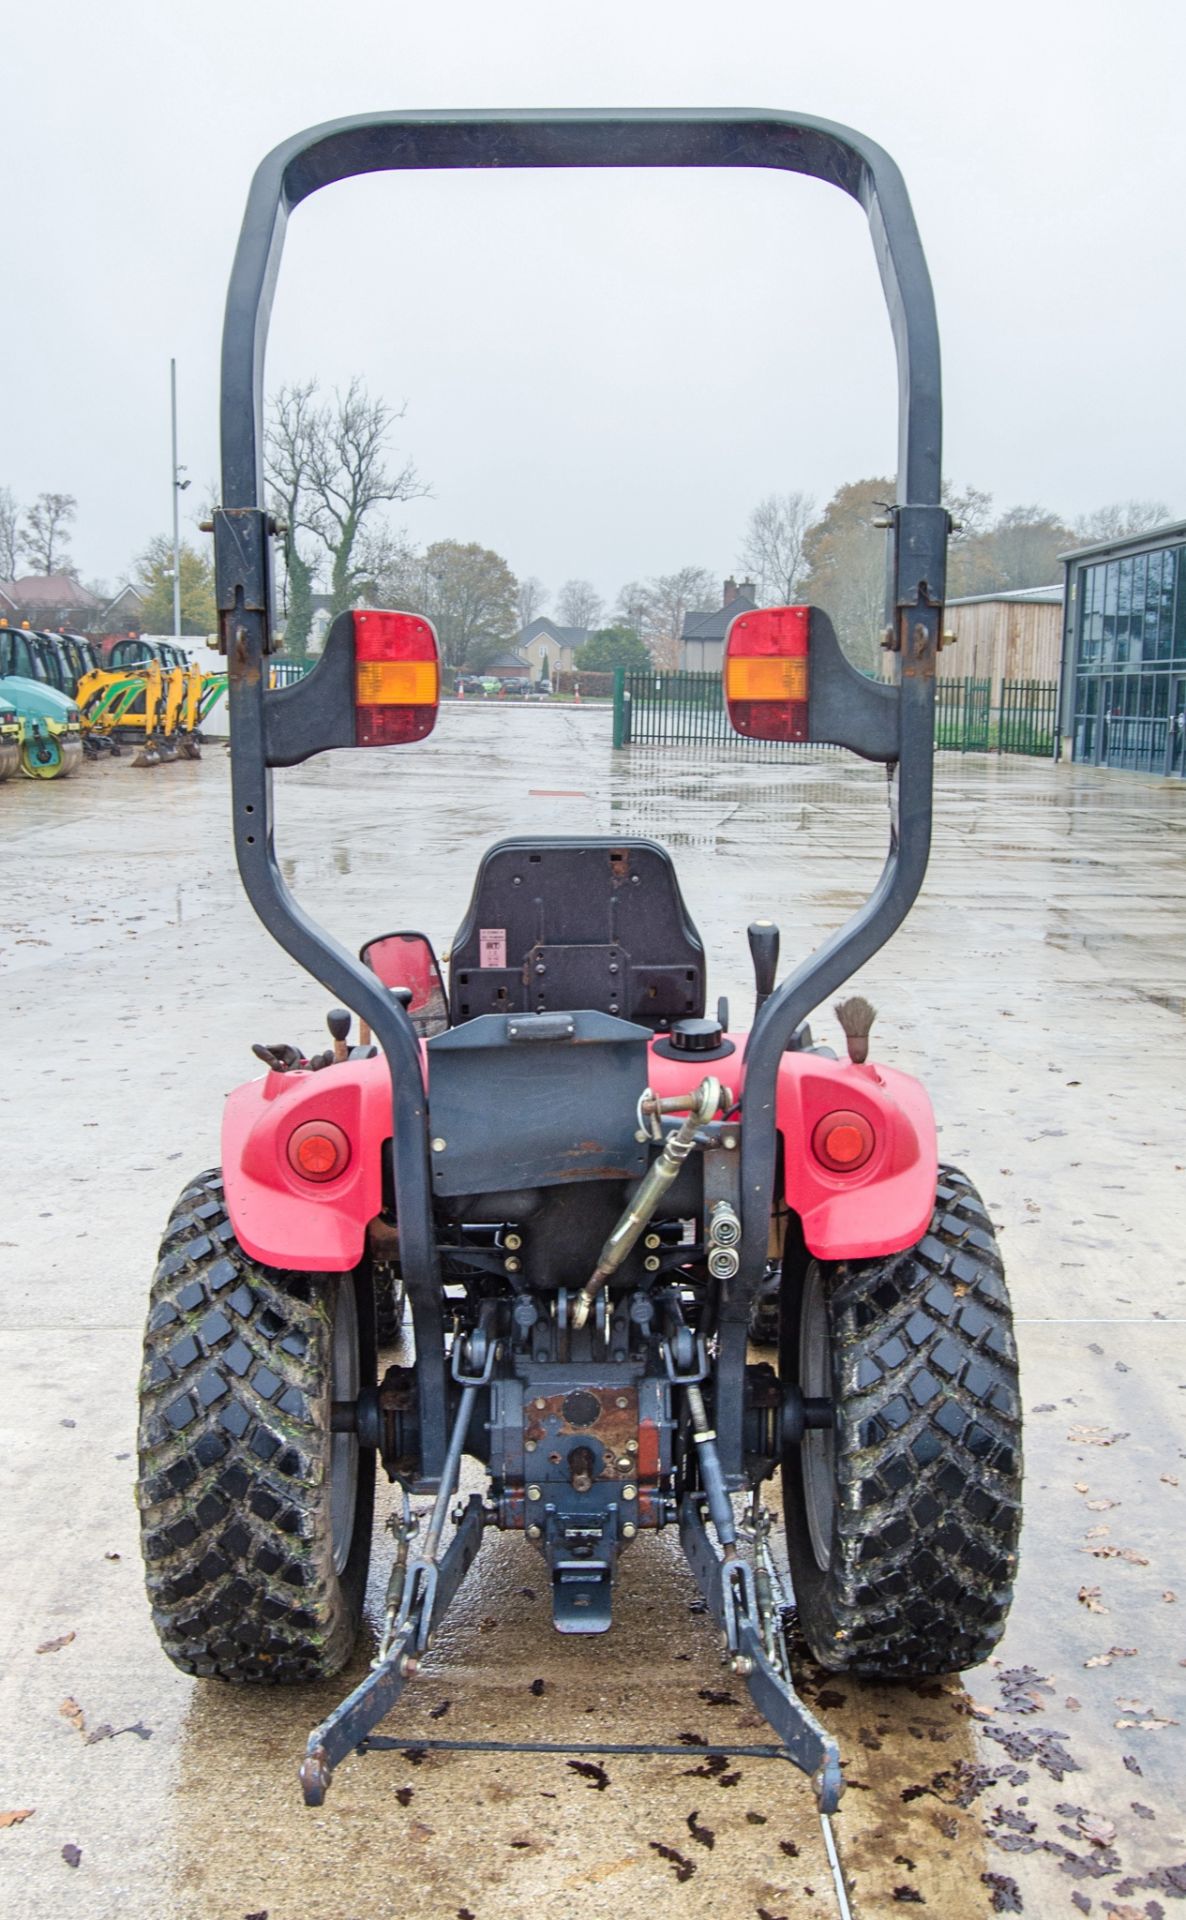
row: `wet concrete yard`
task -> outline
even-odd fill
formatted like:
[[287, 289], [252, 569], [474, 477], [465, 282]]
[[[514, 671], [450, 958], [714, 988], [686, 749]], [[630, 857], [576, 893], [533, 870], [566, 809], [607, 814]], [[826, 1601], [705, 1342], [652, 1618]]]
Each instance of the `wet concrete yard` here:
[[[746, 1752], [770, 1739], [739, 1682], [724, 1671], [674, 1538], [639, 1542], [621, 1563], [613, 1634], [585, 1643], [551, 1633], [543, 1563], [521, 1539], [490, 1538], [433, 1654], [371, 1751], [343, 1763], [324, 1809], [304, 1809], [294, 1775], [307, 1730], [339, 1696], [339, 1686], [264, 1694], [189, 1681], [159, 1653], [144, 1600], [132, 1493], [139, 1338], [159, 1232], [185, 1178], [216, 1161], [222, 1096], [254, 1071], [252, 1040], [318, 1042], [327, 999], [266, 937], [238, 889], [229, 848], [226, 757], [212, 747], [203, 762], [136, 772], [124, 760], [49, 786], [12, 782], [0, 790], [0, 928], [5, 1116], [0, 1238], [3, 1459], [0, 1812], [33, 1811], [0, 1831], [0, 1912], [140, 1920], [348, 1920], [727, 1915], [751, 1920], [841, 1913], [809, 1785], [783, 1761]], [[955, 1920], [1005, 1913], [1171, 1917], [1186, 1896], [1186, 1048], [1186, 787], [1044, 763], [942, 755], [937, 761], [935, 850], [922, 902], [857, 983], [879, 1007], [872, 1054], [925, 1080], [941, 1123], [941, 1152], [977, 1180], [997, 1221], [1015, 1299], [1027, 1419], [1026, 1521], [1017, 1600], [999, 1660], [958, 1681], [896, 1691], [805, 1671], [804, 1690], [840, 1740], [849, 1788], [834, 1826], [852, 1910], [864, 1920], [916, 1907]], [[484, 846], [508, 831], [645, 833], [667, 843], [710, 958], [709, 986], [745, 1025], [752, 996], [744, 927], [759, 914], [781, 921], [784, 966], [835, 927], [873, 884], [886, 844], [884, 777], [836, 753], [792, 764], [700, 760], [689, 749], [612, 755], [605, 711], [449, 708], [429, 744], [405, 752], [332, 756], [278, 780], [280, 856], [301, 900], [350, 944], [393, 926], [421, 926], [447, 947]], [[378, 1611], [390, 1542], [378, 1529], [370, 1614]]]

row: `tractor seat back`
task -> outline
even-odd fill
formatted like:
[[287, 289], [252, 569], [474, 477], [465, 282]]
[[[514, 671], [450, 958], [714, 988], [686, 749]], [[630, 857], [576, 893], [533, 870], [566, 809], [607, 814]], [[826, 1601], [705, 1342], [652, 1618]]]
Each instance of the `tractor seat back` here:
[[703, 1016], [706, 990], [703, 945], [685, 907], [670, 856], [659, 844], [643, 839], [511, 838], [493, 845], [482, 858], [468, 911], [453, 943], [450, 964], [450, 1008], [454, 1026], [484, 1014], [597, 1010], [659, 1032], [678, 1019]]

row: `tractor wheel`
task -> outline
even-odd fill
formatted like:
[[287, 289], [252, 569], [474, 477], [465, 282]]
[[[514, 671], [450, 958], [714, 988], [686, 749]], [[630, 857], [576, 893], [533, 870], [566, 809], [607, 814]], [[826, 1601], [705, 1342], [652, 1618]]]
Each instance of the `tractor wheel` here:
[[1016, 1352], [1001, 1259], [984, 1205], [963, 1173], [941, 1166], [930, 1230], [914, 1248], [877, 1260], [810, 1264], [784, 1281], [779, 1373], [799, 1385], [804, 1398], [832, 1401], [832, 1427], [806, 1429], [799, 1443], [784, 1446], [781, 1472], [790, 1568], [802, 1632], [815, 1658], [826, 1667], [883, 1679], [953, 1673], [984, 1661], [1001, 1636], [1011, 1599], [1021, 1515], [1020, 1403]]
[[346, 1663], [357, 1636], [367, 1578], [374, 1494], [375, 1455], [359, 1447], [356, 1435], [331, 1431], [331, 1402], [353, 1398], [374, 1380], [373, 1306], [369, 1283], [350, 1273], [321, 1275], [274, 1270], [251, 1261], [234, 1238], [217, 1170], [200, 1175], [181, 1195], [166, 1230], [153, 1283], [141, 1380], [138, 1490], [148, 1591], [157, 1633], [169, 1658], [186, 1672], [238, 1681], [299, 1682], [332, 1675]]

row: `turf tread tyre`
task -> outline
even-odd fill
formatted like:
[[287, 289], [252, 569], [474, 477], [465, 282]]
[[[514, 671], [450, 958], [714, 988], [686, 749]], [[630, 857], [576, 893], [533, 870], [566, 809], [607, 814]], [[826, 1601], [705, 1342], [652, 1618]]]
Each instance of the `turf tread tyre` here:
[[[169, 1658], [184, 1671], [236, 1681], [300, 1682], [330, 1676], [348, 1661], [358, 1630], [366, 1581], [373, 1504], [374, 1454], [359, 1451], [350, 1549], [340, 1572], [334, 1562], [330, 1493], [333, 1288], [353, 1279], [283, 1272], [254, 1263], [235, 1240], [217, 1169], [198, 1176], [181, 1194], [165, 1231], [152, 1288], [141, 1378], [138, 1493], [147, 1584], [156, 1631]], [[369, 1332], [360, 1339], [364, 1371], [373, 1361]], [[357, 1316], [360, 1329], [369, 1327], [370, 1291]]]
[[[1021, 1412], [1016, 1351], [1003, 1270], [990, 1220], [974, 1187], [959, 1170], [941, 1166], [930, 1230], [916, 1246], [895, 1257], [820, 1265], [830, 1327], [833, 1398], [835, 1502], [829, 1567], [821, 1570], [809, 1536], [798, 1449], [787, 1449], [782, 1472], [791, 1568], [802, 1631], [814, 1656], [827, 1668], [881, 1678], [921, 1677], [958, 1671], [984, 1661], [1002, 1634], [1011, 1599], [1021, 1518]], [[783, 1367], [797, 1378], [798, 1313], [792, 1287], [783, 1335]]]

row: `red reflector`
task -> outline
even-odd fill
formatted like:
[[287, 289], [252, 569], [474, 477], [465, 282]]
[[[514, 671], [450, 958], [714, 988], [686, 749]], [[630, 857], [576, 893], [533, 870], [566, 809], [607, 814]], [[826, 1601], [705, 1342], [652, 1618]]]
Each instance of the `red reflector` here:
[[438, 708], [434, 706], [361, 706], [356, 708], [356, 745], [361, 746], [376, 746], [410, 743], [425, 737], [434, 729]]
[[350, 1158], [350, 1145], [346, 1134], [334, 1122], [310, 1121], [296, 1128], [288, 1141], [287, 1154], [290, 1165], [301, 1177], [320, 1183], [334, 1178], [346, 1168]]
[[359, 746], [405, 744], [425, 738], [435, 726], [439, 701], [439, 649], [432, 623], [412, 613], [361, 610], [354, 612], [356, 741]]
[[855, 1171], [865, 1164], [872, 1154], [875, 1142], [873, 1130], [867, 1119], [854, 1112], [843, 1110], [828, 1114], [815, 1125], [812, 1137], [812, 1148], [817, 1160], [833, 1171], [846, 1172]]
[[786, 741], [802, 741], [808, 738], [808, 695], [810, 607], [797, 606], [750, 610], [735, 617], [727, 632], [724, 665], [725, 696], [730, 721], [735, 731], [750, 737]]

